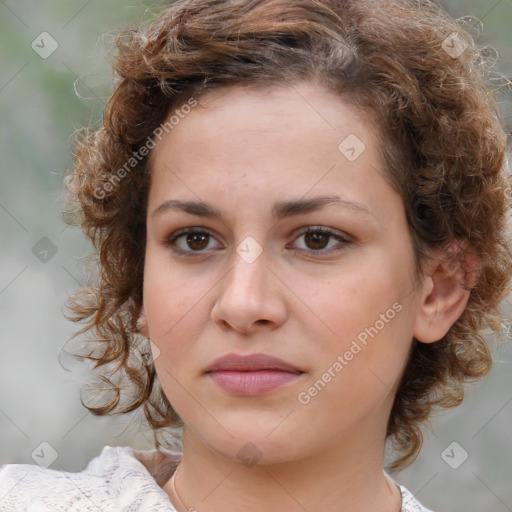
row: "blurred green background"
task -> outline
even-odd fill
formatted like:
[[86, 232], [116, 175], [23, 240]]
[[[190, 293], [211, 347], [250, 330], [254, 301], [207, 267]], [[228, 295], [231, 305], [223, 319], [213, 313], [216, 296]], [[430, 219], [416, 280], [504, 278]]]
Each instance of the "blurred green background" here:
[[[79, 470], [107, 444], [151, 447], [150, 435], [139, 431], [139, 417], [94, 418], [79, 403], [79, 386], [90, 377], [85, 368], [66, 373], [59, 362], [59, 354], [75, 330], [63, 315], [66, 298], [84, 279], [84, 257], [90, 251], [78, 229], [65, 226], [60, 211], [63, 195], [62, 178], [71, 165], [70, 136], [77, 128], [99, 123], [111, 86], [111, 72], [105, 57], [105, 49], [118, 28], [150, 17], [165, 3], [110, 0], [57, 0], [36, 2], [7, 0], [0, 2], [0, 151], [0, 307], [2, 322], [0, 330], [0, 463], [17, 462], [35, 463], [31, 455], [41, 442], [49, 442], [58, 457], [51, 467], [56, 469]], [[421, 455], [411, 467], [395, 477], [431, 508], [453, 512], [481, 511], [512, 512], [512, 352], [508, 343], [496, 352], [497, 365], [489, 379], [468, 389], [467, 401], [458, 409], [434, 418]], [[494, 48], [499, 55], [495, 70], [512, 78], [512, 0], [451, 0], [442, 4], [456, 17], [471, 15], [482, 21], [484, 28], [478, 44]], [[442, 453], [454, 440], [468, 452], [468, 459], [457, 469], [453, 469], [443, 460]], [[512, 94], [504, 88], [499, 98], [506, 124], [512, 130]]]

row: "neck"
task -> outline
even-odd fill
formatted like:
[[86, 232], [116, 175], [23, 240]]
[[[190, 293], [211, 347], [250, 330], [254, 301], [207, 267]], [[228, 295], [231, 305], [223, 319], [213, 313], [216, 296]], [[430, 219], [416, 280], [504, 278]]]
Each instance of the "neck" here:
[[248, 465], [239, 460], [226, 457], [213, 451], [185, 427], [183, 438], [183, 455], [175, 478], [168, 481], [163, 487], [179, 512], [207, 510], [213, 512], [232, 512], [243, 510], [250, 512], [281, 509], [293, 512], [312, 510], [319, 512], [335, 511], [366, 512], [377, 510], [384, 512], [399, 512], [401, 507], [401, 497], [398, 489], [383, 472], [384, 440], [377, 442], [368, 440], [362, 430], [350, 437], [350, 443], [339, 443], [336, 449], [329, 448], [325, 453], [316, 453], [298, 460], [262, 465]]

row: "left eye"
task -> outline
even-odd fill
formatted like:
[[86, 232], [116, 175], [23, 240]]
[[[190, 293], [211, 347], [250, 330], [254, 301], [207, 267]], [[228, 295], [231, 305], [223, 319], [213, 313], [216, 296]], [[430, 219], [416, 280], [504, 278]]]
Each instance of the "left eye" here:
[[311, 250], [314, 252], [330, 252], [326, 248], [330, 249], [337, 244], [336, 243], [329, 245], [329, 241], [333, 239], [337, 240], [342, 245], [350, 244], [350, 240], [327, 228], [319, 227], [309, 227], [297, 237], [294, 241], [298, 240], [302, 237], [304, 237], [305, 248], [299, 248], [302, 250]]

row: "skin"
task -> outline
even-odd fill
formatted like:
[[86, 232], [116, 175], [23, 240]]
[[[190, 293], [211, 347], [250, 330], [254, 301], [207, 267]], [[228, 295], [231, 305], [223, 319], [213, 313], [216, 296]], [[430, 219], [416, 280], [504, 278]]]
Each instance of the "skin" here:
[[[421, 280], [416, 277], [411, 240], [401, 198], [386, 181], [375, 128], [369, 116], [312, 81], [293, 85], [264, 88], [226, 87], [201, 97], [199, 103], [151, 152], [152, 182], [149, 195], [141, 330], [160, 351], [154, 363], [164, 392], [184, 422], [183, 454], [175, 484], [185, 508], [178, 503], [169, 480], [163, 487], [177, 509], [218, 512], [275, 510], [324, 512], [334, 510], [398, 512], [401, 501], [399, 492], [382, 471], [387, 420], [414, 336], [423, 343], [439, 340], [462, 313], [469, 295], [440, 261], [432, 260]], [[266, 395], [234, 397], [216, 386], [203, 372], [218, 357], [233, 352], [241, 354], [268, 353], [298, 366], [304, 372], [299, 379]], [[306, 405], [296, 398], [326, 373], [359, 335], [396, 305], [401, 309]], [[277, 220], [271, 213], [275, 202], [335, 196], [351, 204], [330, 204], [313, 211]], [[169, 208], [157, 208], [170, 199], [207, 202], [222, 213], [222, 218], [208, 218]], [[366, 144], [361, 156], [351, 162], [337, 147], [351, 133]], [[248, 236], [256, 240], [263, 252], [250, 264], [235, 251]], [[187, 244], [186, 235], [169, 244], [168, 240], [180, 229], [198, 227], [211, 235]], [[335, 234], [311, 241], [300, 230], [309, 226], [330, 228]], [[238, 453], [248, 442], [257, 447], [250, 465]]]

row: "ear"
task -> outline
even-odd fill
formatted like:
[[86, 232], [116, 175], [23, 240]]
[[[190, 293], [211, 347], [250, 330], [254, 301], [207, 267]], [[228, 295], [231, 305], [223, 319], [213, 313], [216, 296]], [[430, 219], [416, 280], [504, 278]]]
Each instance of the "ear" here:
[[438, 341], [444, 337], [452, 326], [462, 314], [470, 297], [471, 290], [477, 283], [479, 260], [477, 256], [470, 253], [460, 254], [461, 247], [452, 246], [447, 250], [438, 250], [433, 252], [424, 279], [424, 292], [416, 319], [414, 330], [414, 336], [419, 342], [430, 343]]
[[149, 334], [146, 316], [144, 310], [144, 306], [142, 305], [140, 314], [136, 324], [138, 332], [144, 336], [148, 338], [149, 338]]

